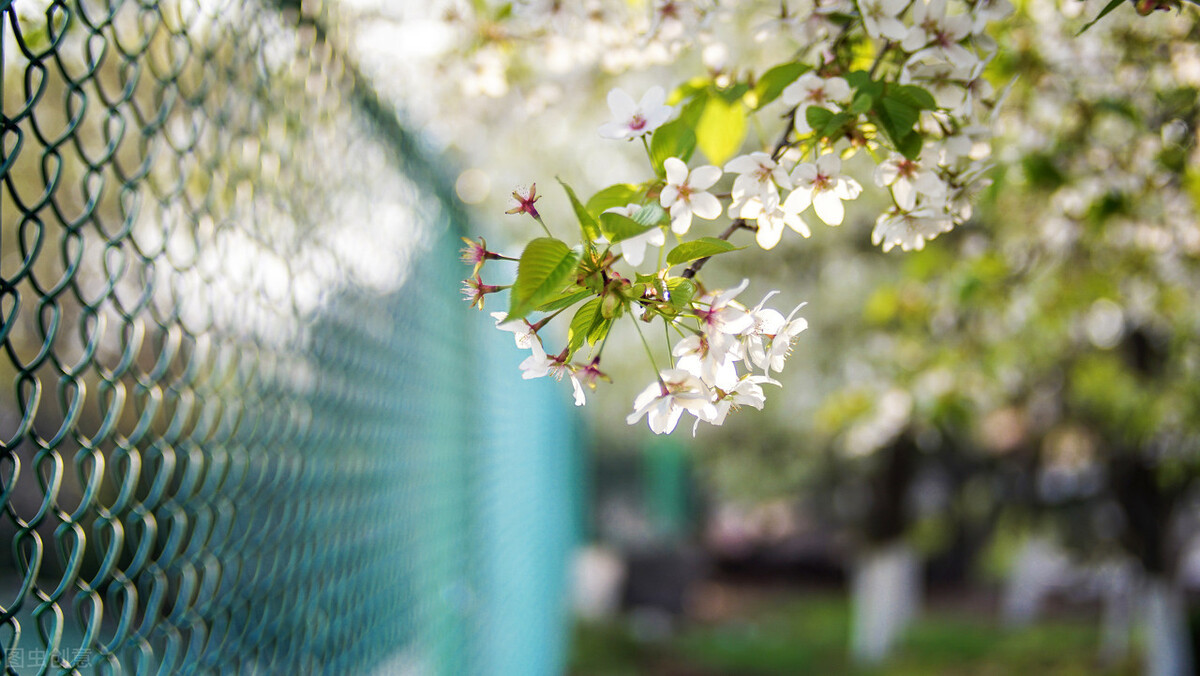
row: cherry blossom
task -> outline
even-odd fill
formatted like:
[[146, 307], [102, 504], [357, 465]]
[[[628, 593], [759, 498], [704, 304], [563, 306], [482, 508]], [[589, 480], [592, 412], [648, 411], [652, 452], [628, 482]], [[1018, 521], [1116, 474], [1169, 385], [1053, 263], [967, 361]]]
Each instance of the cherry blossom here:
[[708, 419], [698, 417], [693, 427], [693, 436], [695, 435], [700, 422], [707, 422], [715, 426], [721, 426], [730, 412], [743, 405], [762, 410], [766, 399], [762, 384], [770, 384], [782, 387], [781, 383], [767, 376], [748, 375], [741, 378], [731, 389], [724, 391], [714, 403], [715, 414]]
[[895, 41], [902, 40], [907, 33], [907, 28], [903, 22], [896, 17], [909, 5], [909, 0], [858, 0], [858, 5], [863, 21], [864, 28], [869, 35], [874, 38], [882, 37]]
[[935, 172], [936, 160], [931, 160], [928, 151], [917, 160], [910, 160], [899, 154], [894, 154], [875, 168], [874, 179], [877, 185], [881, 187], [889, 186], [896, 203], [902, 210], [909, 211], [915, 207], [918, 195], [922, 195], [938, 202], [944, 202], [947, 195], [947, 185]]
[[742, 217], [742, 211], [749, 201], [757, 196], [764, 204], [772, 197], [778, 199], [778, 186], [788, 189], [792, 189], [792, 182], [787, 172], [766, 152], [753, 152], [735, 158], [726, 163], [723, 171], [740, 174], [734, 181], [731, 193], [732, 202], [729, 208], [729, 217], [734, 218]]
[[510, 322], [505, 321], [507, 317], [506, 313], [496, 312], [490, 314], [496, 321], [496, 328], [503, 331], [513, 332], [516, 345], [519, 349], [531, 349], [538, 340], [536, 332], [526, 319], [522, 319]]
[[666, 183], [660, 195], [660, 205], [669, 210], [671, 217], [671, 230], [678, 235], [686, 234], [690, 227], [693, 215], [709, 221], [721, 216], [722, 210], [719, 200], [706, 190], [716, 183], [722, 175], [721, 169], [715, 166], [707, 165], [688, 170], [686, 164], [678, 158], [670, 157], [664, 161]]
[[812, 204], [819, 218], [828, 225], [840, 225], [844, 217], [844, 208], [841, 201], [856, 199], [863, 189], [854, 179], [841, 175], [841, 160], [837, 155], [830, 153], [820, 156], [815, 163], [800, 163], [791, 173], [797, 187], [788, 197], [784, 206], [785, 210], [799, 213]]
[[672, 352], [676, 360], [676, 367], [687, 371], [700, 378], [707, 386], [728, 389], [734, 386], [738, 379], [735, 364], [738, 358], [736, 352], [732, 347], [736, 344], [733, 338], [724, 334], [717, 334], [711, 343], [708, 334], [701, 333], [685, 337], [677, 343]]
[[884, 252], [890, 251], [894, 246], [899, 245], [903, 251], [922, 250], [926, 242], [953, 228], [953, 219], [948, 215], [930, 208], [924, 208], [911, 211], [892, 211], [881, 214], [872, 232], [872, 242], [877, 245], [881, 244]]
[[731, 335], [738, 335], [752, 326], [754, 321], [750, 314], [740, 307], [732, 304], [733, 298], [747, 287], [750, 279], [744, 279], [737, 287], [714, 294], [707, 294], [699, 300], [699, 304], [708, 304], [707, 309], [699, 307], [694, 310], [706, 332], [711, 336], [717, 333], [725, 333]]
[[807, 121], [806, 112], [808, 107], [816, 105], [836, 112], [841, 109], [837, 102], [845, 102], [850, 98], [851, 90], [845, 79], [838, 77], [823, 78], [812, 72], [807, 72], [783, 90], [781, 97], [785, 104], [796, 107], [795, 118], [795, 128], [798, 134], [804, 135], [813, 132]]
[[802, 303], [793, 309], [784, 320], [781, 326], [772, 337], [770, 343], [762, 353], [750, 352], [750, 358], [752, 363], [764, 369], [768, 375], [773, 371], [782, 371], [785, 361], [791, 350], [791, 346], [796, 337], [808, 328], [808, 323], [805, 318], [794, 315], [808, 303]]
[[673, 113], [673, 108], [665, 105], [666, 95], [665, 90], [659, 86], [654, 86], [647, 90], [639, 102], [635, 102], [632, 97], [617, 87], [610, 91], [607, 98], [608, 105], [615, 121], [603, 124], [599, 129], [600, 135], [605, 138], [630, 140], [650, 133], [666, 122]]
[[900, 44], [903, 49], [910, 52], [917, 52], [928, 46], [935, 54], [939, 54], [952, 65], [969, 68], [975, 65], [978, 59], [972, 52], [958, 43], [972, 32], [972, 18], [966, 15], [946, 16], [946, 0], [916, 0], [913, 4], [911, 19], [913, 25]]
[[747, 201], [741, 210], [742, 218], [755, 220], [758, 228], [755, 234], [758, 245], [765, 250], [770, 250], [780, 242], [785, 225], [806, 238], [811, 237], [811, 231], [806, 223], [800, 216], [794, 205], [781, 205], [778, 196], [770, 196], [765, 206], [760, 198], [754, 197]]
[[565, 362], [565, 355], [551, 357], [547, 355], [539, 341], [534, 341], [530, 346], [533, 353], [519, 365], [523, 379], [531, 379], [549, 376], [560, 379], [567, 369]]
[[645, 415], [650, 429], [656, 434], [670, 433], [674, 430], [682, 413], [686, 410], [691, 412], [699, 418], [713, 419], [716, 415], [716, 409], [711, 400], [713, 395], [709, 389], [698, 377], [682, 369], [670, 369], [659, 372], [660, 380], [651, 384], [635, 398], [633, 412], [627, 416], [626, 421], [629, 425], [635, 424]]

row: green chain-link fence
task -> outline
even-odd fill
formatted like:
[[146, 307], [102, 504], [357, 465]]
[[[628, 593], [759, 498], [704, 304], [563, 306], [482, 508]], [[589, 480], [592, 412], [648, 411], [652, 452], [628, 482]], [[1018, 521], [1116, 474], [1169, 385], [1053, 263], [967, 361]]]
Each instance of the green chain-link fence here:
[[485, 343], [480, 324], [457, 300], [459, 212], [435, 168], [325, 35], [322, 10], [240, 0], [0, 0], [0, 92], [3, 102], [0, 208], [0, 543], [0, 659], [7, 673], [552, 674], [563, 663], [565, 562], [573, 531], [571, 481], [577, 445], [556, 393], [524, 383], [519, 410], [506, 389], [518, 385], [511, 341]]

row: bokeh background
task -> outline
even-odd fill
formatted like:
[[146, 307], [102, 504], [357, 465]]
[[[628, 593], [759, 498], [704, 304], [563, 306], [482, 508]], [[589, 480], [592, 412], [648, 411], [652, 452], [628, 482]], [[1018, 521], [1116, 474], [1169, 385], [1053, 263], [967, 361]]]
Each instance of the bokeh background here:
[[[702, 274], [712, 288], [752, 279], [746, 299], [778, 288], [781, 307], [805, 302], [808, 322], [764, 411], [741, 411], [722, 427], [658, 437], [623, 420], [651, 373], [635, 334], [616, 333], [605, 357], [612, 378], [576, 409], [567, 383], [521, 380], [511, 336], [460, 301], [459, 237], [485, 234], [490, 248], [515, 255], [538, 226], [507, 211], [513, 191], [535, 183], [551, 230], [574, 227], [560, 177], [582, 194], [651, 176], [640, 146], [599, 138], [607, 92], [758, 73], [794, 54], [808, 5], [796, 3], [256, 1], [18, 1], [2, 2], [3, 126], [0, 250], [0, 528], [9, 544], [0, 581], [0, 648], [9, 673], [754, 674], [1191, 674], [1200, 640], [1200, 269], [1200, 32], [1194, 7], [1142, 17], [1125, 5], [1080, 36], [1104, 3], [1026, 0], [993, 31], [1000, 49], [986, 76], [1008, 95], [993, 121], [991, 185], [977, 197], [972, 219], [912, 254], [871, 247], [869, 233], [883, 203], [864, 160], [847, 166], [867, 188], [840, 227], [714, 260]], [[746, 151], [771, 142], [784, 107], [775, 103], [747, 119]], [[505, 284], [503, 268], [488, 264], [485, 281]]]

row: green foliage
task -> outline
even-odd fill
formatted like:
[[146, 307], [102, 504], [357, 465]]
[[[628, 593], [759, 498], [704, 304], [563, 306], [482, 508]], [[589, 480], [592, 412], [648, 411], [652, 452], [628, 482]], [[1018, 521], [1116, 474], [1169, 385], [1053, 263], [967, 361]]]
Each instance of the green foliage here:
[[850, 663], [846, 649], [851, 623], [850, 608], [844, 599], [825, 595], [793, 592], [762, 594], [761, 590], [736, 597], [732, 612], [702, 623], [685, 623], [677, 635], [656, 641], [635, 638], [622, 623], [584, 623], [577, 626], [569, 673], [591, 676], [619, 676], [654, 673], [736, 674], [750, 676], [780, 676], [798, 674], [835, 674], [893, 676], [1030, 673], [1063, 676], [1131, 676], [1138, 671], [1132, 663], [1098, 671], [1094, 661], [1099, 639], [1097, 626], [1092, 617], [1059, 617], [1024, 629], [1000, 630], [992, 620], [968, 609], [940, 606], [921, 615], [893, 658], [878, 667], [857, 667]]
[[533, 239], [526, 247], [519, 260], [516, 280], [511, 291], [510, 305], [507, 315], [509, 321], [522, 318], [539, 306], [559, 294], [572, 276], [581, 256], [562, 241], [548, 237]]
[[709, 237], [703, 237], [695, 240], [684, 242], [673, 249], [667, 254], [667, 263], [672, 266], [697, 259], [711, 257], [719, 254], [744, 248], [735, 246], [727, 241]]
[[590, 338], [593, 345], [597, 340], [593, 336], [602, 337], [611, 325], [613, 319], [604, 317], [603, 312], [603, 297], [596, 297], [581, 306], [572, 319], [568, 332], [568, 354], [572, 355]]
[[803, 74], [811, 69], [808, 65], [797, 62], [788, 62], [776, 66], [765, 72], [755, 85], [748, 97], [750, 105], [757, 111], [774, 101], [781, 95], [784, 89]]
[[575, 214], [579, 223], [584, 242], [589, 244], [598, 238], [600, 233], [599, 226], [596, 219], [580, 201], [577, 197], [573, 189], [565, 182], [560, 178], [557, 179], [562, 186], [569, 199]]
[[697, 137], [689, 124], [684, 119], [677, 119], [663, 125], [653, 133], [650, 145], [650, 156], [655, 171], [660, 177], [665, 176], [664, 162], [667, 158], [674, 157], [678, 158], [685, 163], [689, 161], [697, 145]]
[[661, 225], [666, 223], [669, 217], [666, 211], [656, 202], [652, 202], [644, 205], [633, 215], [632, 219], [640, 225], [647, 226]]
[[617, 207], [625, 207], [628, 203], [640, 202], [645, 193], [642, 187], [629, 184], [614, 184], [599, 191], [586, 202], [586, 209], [593, 218], [599, 219], [601, 213], [610, 208]]
[[743, 104], [737, 99], [730, 100], [726, 94], [714, 92], [703, 98], [704, 104], [695, 126], [696, 144], [712, 164], [720, 165], [732, 157], [741, 147], [747, 131], [747, 119]]
[[697, 290], [697, 286], [692, 280], [681, 277], [674, 277], [667, 280], [666, 285], [669, 298], [668, 301], [673, 307], [678, 312], [689, 306], [694, 297]]
[[642, 234], [650, 229], [654, 225], [644, 225], [635, 220], [620, 214], [610, 212], [600, 214], [600, 228], [602, 233], [612, 244]]
[[1081, 35], [1103, 18], [1125, 2], [1127, 0], [1110, 0], [1110, 1], [1093, 20], [1088, 23], [1076, 34]]

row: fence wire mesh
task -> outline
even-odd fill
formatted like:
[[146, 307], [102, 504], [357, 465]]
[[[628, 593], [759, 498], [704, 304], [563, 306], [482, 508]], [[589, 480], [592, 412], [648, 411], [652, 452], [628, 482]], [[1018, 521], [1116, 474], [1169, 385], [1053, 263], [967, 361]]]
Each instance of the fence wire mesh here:
[[573, 524], [561, 475], [569, 472], [570, 432], [551, 399], [532, 399], [519, 426], [503, 416], [502, 382], [482, 377], [494, 366], [474, 355], [478, 337], [454, 296], [462, 271], [453, 257], [462, 216], [409, 135], [327, 38], [321, 8], [228, 0], [0, 0], [2, 135], [0, 153], [0, 535], [10, 546], [0, 558], [0, 658], [6, 673], [551, 673], [560, 659], [562, 570]]

